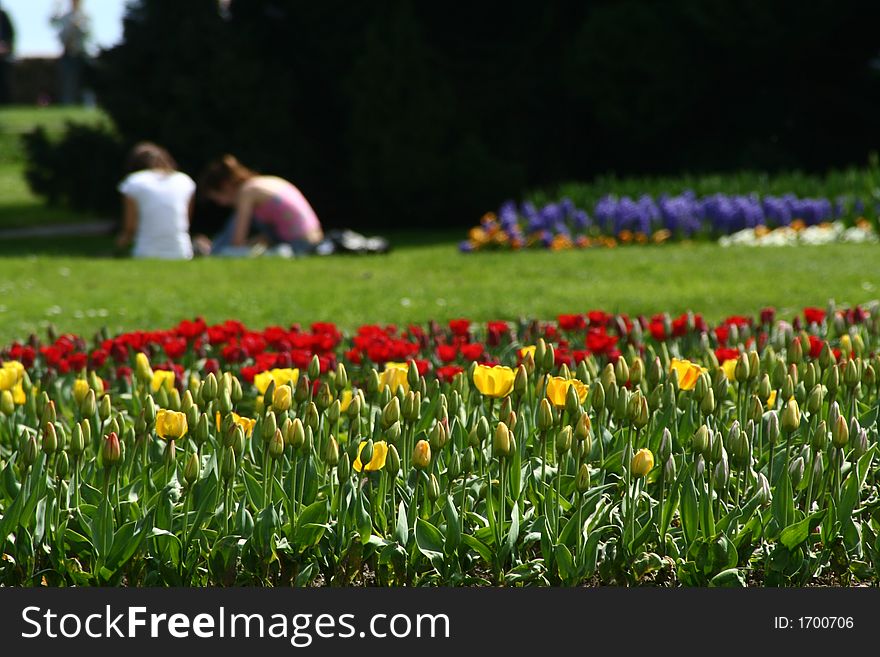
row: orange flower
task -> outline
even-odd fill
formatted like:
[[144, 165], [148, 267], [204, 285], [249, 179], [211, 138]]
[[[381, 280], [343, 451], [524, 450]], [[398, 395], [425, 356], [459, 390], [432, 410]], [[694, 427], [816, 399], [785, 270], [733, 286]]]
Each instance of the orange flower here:
[[701, 373], [707, 372], [707, 369], [687, 360], [673, 358], [670, 364], [670, 374], [673, 370], [678, 373], [679, 388], [682, 390], [693, 390]]

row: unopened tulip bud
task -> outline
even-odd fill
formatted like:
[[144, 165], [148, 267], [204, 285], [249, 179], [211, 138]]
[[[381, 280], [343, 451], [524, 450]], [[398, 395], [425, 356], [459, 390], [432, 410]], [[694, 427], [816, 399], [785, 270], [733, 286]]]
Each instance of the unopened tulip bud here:
[[[448, 422], [448, 402], [445, 393], [440, 393], [434, 416], [438, 422]], [[511, 402], [509, 396], [502, 401], [501, 411], [502, 415], [508, 413], [511, 408]]]
[[864, 386], [870, 389], [875, 387], [877, 384], [877, 378], [876, 371], [873, 364], [869, 363], [863, 367], [862, 378], [862, 382]]
[[364, 442], [363, 447], [360, 451], [359, 456], [361, 464], [369, 464], [371, 461], [373, 456], [374, 446], [372, 439], [368, 439], [368, 440]]
[[663, 379], [664, 371], [659, 357], [656, 356], [648, 361], [647, 374], [647, 381], [650, 386], [653, 387], [657, 386]]
[[104, 437], [102, 448], [102, 459], [105, 467], [110, 467], [119, 461], [121, 456], [121, 449], [117, 434], [114, 431]]
[[701, 373], [697, 378], [693, 393], [694, 398], [698, 400], [702, 400], [706, 394], [709, 388], [711, 382], [706, 374]]
[[788, 363], [798, 365], [803, 359], [803, 348], [802, 343], [799, 337], [794, 337], [788, 350]]
[[586, 412], [581, 412], [576, 423], [575, 435], [578, 440], [583, 441], [591, 438], [592, 430], [592, 425], [589, 416]]
[[662, 407], [663, 386], [657, 385], [650, 392], [647, 397], [649, 409], [653, 412]]
[[749, 369], [748, 379], [753, 380], [757, 378], [760, 372], [760, 358], [756, 350], [750, 350], [747, 354]]
[[704, 454], [710, 463], [715, 464], [721, 460], [725, 453], [722, 437], [720, 432], [709, 432], [709, 444], [707, 452], [709, 452]]
[[849, 434], [851, 441], [856, 437], [861, 430], [861, 426], [856, 416], [853, 416], [850, 421], [848, 429], [849, 429]]
[[70, 464], [67, 452], [63, 451], [59, 453], [56, 463], [56, 476], [62, 480], [66, 479], [70, 470]]
[[714, 482], [715, 490], [720, 493], [724, 491], [728, 485], [730, 473], [728, 459], [726, 453], [723, 453], [721, 458], [716, 462], [714, 470]]
[[186, 483], [190, 486], [196, 481], [198, 480], [200, 473], [200, 462], [198, 456], [195, 452], [191, 452], [186, 461], [183, 472], [183, 476]]
[[271, 441], [277, 429], [277, 421], [275, 415], [272, 413], [267, 413], [263, 419], [262, 428], [262, 437], [265, 442]]
[[546, 351], [544, 356], [543, 367], [543, 371], [548, 372], [552, 371], [555, 366], [555, 350], [552, 344], [547, 344]]
[[648, 406], [647, 400], [638, 389], [633, 398], [636, 400], [635, 405], [635, 412], [631, 419], [632, 423], [636, 429], [642, 429], [647, 425], [650, 419], [650, 412]]
[[241, 426], [235, 425], [232, 435], [232, 442], [231, 449], [237, 456], [241, 456], [244, 452], [246, 444], [246, 440], [244, 432]]
[[853, 458], [858, 459], [866, 453], [868, 448], [868, 440], [866, 428], [861, 428], [852, 440]]
[[331, 468], [337, 466], [339, 459], [339, 447], [338, 443], [333, 435], [330, 434], [325, 450], [324, 458], [327, 465]]
[[435, 502], [440, 496], [440, 489], [439, 482], [433, 472], [429, 477], [426, 488], [427, 497], [431, 502]]
[[236, 469], [235, 455], [233, 451], [229, 450], [226, 450], [223, 456], [221, 467], [221, 475], [226, 482], [231, 481], [234, 477]]
[[629, 380], [630, 375], [628, 366], [625, 359], [621, 357], [617, 359], [617, 361], [614, 367], [615, 380], [624, 384]]
[[310, 379], [315, 380], [319, 377], [321, 372], [320, 363], [319, 357], [314, 354], [308, 366], [307, 372]]
[[418, 368], [414, 360], [410, 360], [408, 364], [407, 371], [407, 382], [411, 388], [417, 388], [421, 377], [419, 373]]
[[85, 448], [85, 442], [81, 425], [76, 423], [73, 427], [69, 449], [71, 454], [76, 457], [82, 454]]
[[541, 400], [538, 409], [537, 426], [540, 432], [544, 433], [550, 429], [555, 423], [555, 415], [548, 399], [546, 397]]
[[632, 458], [631, 465], [631, 472], [634, 477], [645, 477], [654, 468], [654, 458], [651, 451], [643, 448], [638, 450]]
[[626, 388], [621, 387], [616, 390], [616, 400], [613, 409], [613, 416], [616, 420], [625, 421], [630, 418], [629, 411], [630, 410], [629, 403], [631, 395]]
[[316, 404], [313, 402], [309, 402], [305, 414], [304, 425], [312, 429], [313, 434], [318, 429], [319, 423], [319, 413]]
[[800, 410], [796, 400], [791, 399], [787, 402], [783, 412], [781, 421], [782, 429], [788, 434], [792, 434], [799, 429], [801, 417]]
[[388, 444], [388, 451], [386, 459], [386, 470], [392, 478], [396, 476], [400, 470], [401, 462], [397, 448], [392, 444]]
[[574, 384], [570, 384], [567, 389], [565, 400], [565, 408], [569, 415], [569, 417], [576, 417], [582, 408], [579, 396], [578, 391]]
[[742, 383], [748, 380], [750, 372], [750, 365], [748, 357], [745, 353], [739, 353], [734, 371], [734, 378], [738, 383]]
[[575, 375], [578, 380], [585, 384], [589, 384], [592, 379], [590, 372], [585, 360], [581, 360], [578, 364]]
[[431, 460], [431, 447], [427, 440], [420, 440], [416, 443], [411, 459], [413, 467], [417, 469], [423, 470], [429, 467]]
[[666, 481], [674, 481], [676, 478], [676, 464], [674, 458], [670, 455], [666, 460], [664, 466], [663, 476]]
[[395, 422], [399, 421], [401, 414], [400, 403], [397, 397], [393, 397], [383, 410], [382, 417], [382, 422], [383, 428], [386, 428]]
[[605, 388], [601, 381], [597, 381], [593, 383], [592, 407], [597, 413], [605, 407]]
[[629, 369], [629, 380], [633, 386], [638, 386], [644, 377], [644, 363], [640, 357], [633, 358], [632, 366]]
[[766, 403], [769, 398], [772, 391], [769, 377], [766, 373], [761, 376], [758, 387], [758, 395], [762, 403]]
[[555, 445], [557, 453], [561, 455], [566, 453], [571, 449], [572, 441], [572, 430], [570, 426], [567, 425], [562, 428], [556, 436]]
[[465, 451], [462, 460], [461, 467], [463, 475], [468, 475], [473, 471], [475, 456], [473, 448], [469, 447]]
[[710, 431], [706, 425], [701, 425], [694, 434], [692, 438], [692, 449], [695, 454], [703, 454], [707, 452], [710, 440]]
[[695, 457], [695, 476], [698, 480], [704, 476], [706, 467], [706, 462], [704, 456], [701, 454]]
[[338, 363], [335, 372], [334, 384], [337, 392], [340, 392], [348, 386], [348, 378], [347, 371], [343, 363]]
[[41, 447], [43, 452], [48, 455], [54, 454], [58, 447], [58, 440], [55, 425], [50, 423], [46, 425], [44, 429]]
[[672, 435], [668, 428], [664, 427], [661, 437], [658, 454], [660, 461], [664, 462], [671, 456], [672, 450]]
[[137, 379], [143, 382], [147, 383], [152, 382], [153, 374], [147, 355], [140, 351], [136, 356], [135, 361], [135, 374]]
[[799, 456], [793, 460], [789, 466], [789, 475], [792, 487], [796, 489], [803, 477], [805, 469], [805, 462], [803, 456]]
[[850, 389], [854, 388], [860, 382], [860, 376], [858, 367], [854, 358], [847, 361], [844, 372], [844, 384]]
[[590, 487], [590, 474], [588, 466], [583, 462], [579, 467], [576, 479], [576, 489], [580, 494], [584, 494]]
[[36, 461], [39, 450], [39, 446], [37, 442], [36, 437], [32, 434], [30, 434], [27, 439], [22, 454], [22, 459], [25, 466], [28, 467], [32, 466]]
[[711, 415], [714, 412], [716, 404], [714, 390], [710, 387], [707, 391], [700, 404], [700, 411], [705, 416]]
[[510, 454], [511, 448], [511, 436], [507, 425], [503, 422], [499, 422], [494, 433], [493, 446], [493, 454], [500, 458], [506, 457]]
[[832, 425], [831, 433], [832, 439], [832, 443], [836, 448], [841, 449], [845, 448], [849, 441], [849, 429], [846, 421], [843, 416], [837, 416], [835, 421]]

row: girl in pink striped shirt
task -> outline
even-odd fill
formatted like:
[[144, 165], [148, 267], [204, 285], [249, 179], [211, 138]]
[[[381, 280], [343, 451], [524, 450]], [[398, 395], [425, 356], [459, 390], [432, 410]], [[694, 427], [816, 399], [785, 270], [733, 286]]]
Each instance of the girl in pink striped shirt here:
[[235, 213], [229, 224], [214, 240], [210, 247], [210, 253], [218, 255], [236, 255], [247, 249], [247, 236], [252, 223], [274, 244], [288, 244], [297, 255], [311, 253], [324, 239], [322, 227], [313, 209], [298, 188], [288, 181], [276, 176], [259, 175], [243, 165], [233, 155], [226, 155], [208, 165], [201, 178], [200, 187], [202, 192], [216, 204], [235, 208]]

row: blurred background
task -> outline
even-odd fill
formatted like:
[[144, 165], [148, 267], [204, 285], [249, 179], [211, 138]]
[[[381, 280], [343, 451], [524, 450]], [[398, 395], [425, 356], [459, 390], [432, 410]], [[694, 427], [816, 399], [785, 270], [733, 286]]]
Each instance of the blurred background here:
[[[0, 194], [7, 198], [0, 225], [31, 224], [63, 216], [112, 218], [118, 211], [117, 185], [126, 148], [146, 138], [167, 146], [187, 172], [195, 176], [207, 160], [228, 151], [260, 171], [287, 176], [303, 190], [326, 225], [368, 229], [435, 229], [468, 225], [503, 201], [570, 182], [636, 176], [671, 176], [741, 172], [823, 174], [848, 166], [864, 167], [880, 145], [880, 3], [869, 0], [629, 0], [444, 3], [391, 0], [365, 3], [288, 0], [83, 0], [90, 27], [78, 97], [60, 110], [58, 26], [49, 19], [69, 5], [48, 0], [3, 0], [15, 31], [14, 55], [8, 60], [10, 110], [0, 112], [1, 166], [18, 166], [22, 182], [0, 182]], [[209, 230], [222, 215], [202, 203], [194, 227]], [[37, 197], [45, 210], [24, 207]]]

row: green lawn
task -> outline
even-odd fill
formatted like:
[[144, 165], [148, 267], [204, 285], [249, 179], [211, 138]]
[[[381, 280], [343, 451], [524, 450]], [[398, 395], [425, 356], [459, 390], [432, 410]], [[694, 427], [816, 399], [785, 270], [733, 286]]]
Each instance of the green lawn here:
[[[349, 329], [363, 323], [421, 321], [465, 316], [476, 320], [527, 317], [553, 318], [556, 314], [597, 308], [634, 313], [700, 311], [710, 320], [734, 313], [755, 313], [764, 305], [775, 305], [786, 316], [807, 305], [824, 305], [830, 297], [841, 303], [862, 303], [878, 297], [880, 273], [876, 266], [877, 245], [837, 245], [791, 248], [723, 248], [706, 243], [590, 251], [459, 254], [454, 247], [458, 233], [431, 236], [432, 244], [421, 246], [408, 236], [395, 236], [396, 251], [386, 256], [356, 257], [338, 256], [287, 261], [270, 259], [169, 262], [121, 260], [50, 255], [44, 253], [110, 253], [109, 240], [73, 240], [19, 242], [0, 246], [0, 269], [0, 342], [21, 338], [53, 321], [58, 329], [90, 335], [104, 324], [111, 330], [168, 327], [183, 318], [200, 314], [213, 322], [235, 317], [253, 326], [332, 320]], [[20, 255], [30, 251], [44, 255]]]
[[31, 107], [11, 107], [0, 109], [0, 229], [13, 228], [52, 223], [66, 223], [95, 219], [92, 217], [57, 208], [47, 208], [30, 190], [24, 177], [24, 154], [20, 137], [38, 126], [43, 126], [51, 136], [59, 134], [67, 122], [92, 123], [108, 120], [100, 110], [85, 108], [50, 107], [43, 108]]

